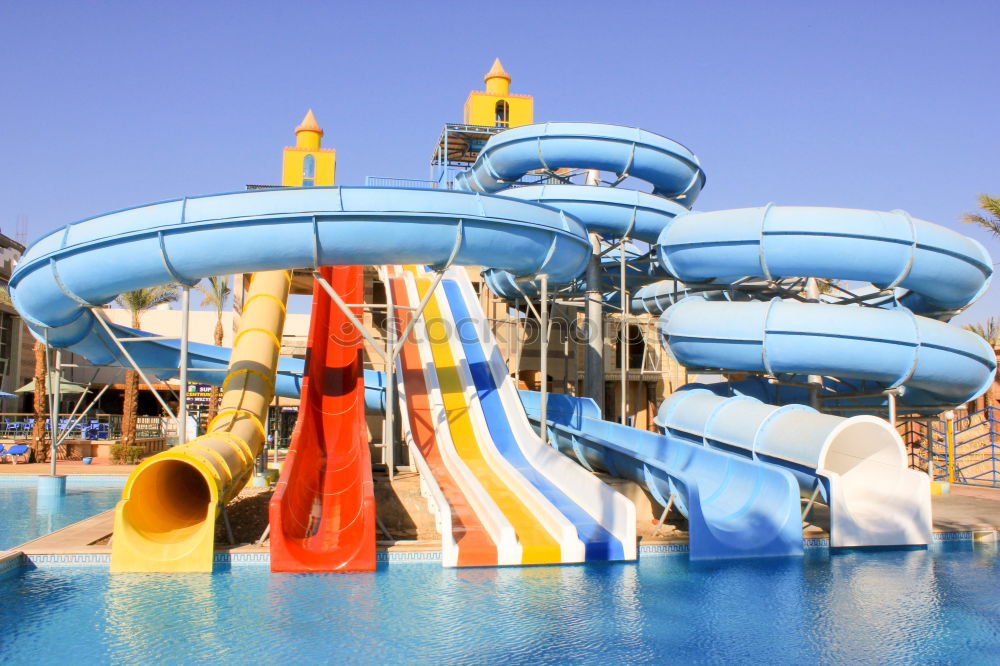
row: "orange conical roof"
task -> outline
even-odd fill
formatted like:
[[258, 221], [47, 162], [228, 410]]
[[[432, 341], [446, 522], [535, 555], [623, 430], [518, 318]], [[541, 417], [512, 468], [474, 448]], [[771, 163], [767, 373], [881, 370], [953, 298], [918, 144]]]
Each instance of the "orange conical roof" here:
[[505, 70], [499, 58], [496, 58], [489, 72], [484, 76], [484, 82], [488, 82], [491, 78], [500, 78], [505, 79], [509, 82], [511, 81], [511, 77]]
[[305, 131], [317, 132], [322, 137], [324, 133], [322, 129], [318, 124], [312, 110], [309, 109], [303, 120], [295, 129], [295, 134]]

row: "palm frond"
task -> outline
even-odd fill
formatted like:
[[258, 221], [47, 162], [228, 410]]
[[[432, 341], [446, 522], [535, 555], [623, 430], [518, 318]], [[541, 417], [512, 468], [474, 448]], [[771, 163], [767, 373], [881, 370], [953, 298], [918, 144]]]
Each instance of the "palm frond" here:
[[118, 305], [130, 311], [134, 315], [138, 314], [162, 304], [176, 300], [179, 287], [175, 284], [171, 283], [157, 286], [132, 290], [120, 294], [115, 300]]
[[994, 197], [984, 194], [980, 194], [978, 201], [979, 206], [987, 215], [983, 215], [978, 213], [965, 213], [960, 218], [963, 222], [976, 225], [990, 232], [1000, 238], [1000, 198]]
[[197, 289], [203, 294], [202, 306], [211, 305], [220, 315], [223, 310], [227, 298], [233, 292], [229, 285], [229, 275], [223, 276], [215, 276], [207, 278], [207, 284], [203, 281], [198, 284]]
[[1000, 319], [995, 317], [991, 317], [984, 322], [979, 322], [971, 324], [967, 324], [964, 328], [980, 336], [993, 346], [1000, 346]]

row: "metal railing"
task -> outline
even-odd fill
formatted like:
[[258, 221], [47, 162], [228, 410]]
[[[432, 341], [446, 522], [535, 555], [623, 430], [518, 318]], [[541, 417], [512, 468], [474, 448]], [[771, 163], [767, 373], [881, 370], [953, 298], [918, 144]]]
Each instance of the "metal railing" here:
[[366, 176], [365, 187], [395, 187], [406, 188], [429, 189], [438, 189], [440, 186], [436, 181], [400, 178]]
[[[101, 414], [85, 417], [74, 424], [75, 419], [70, 419], [68, 415], [60, 415], [58, 427], [60, 434], [66, 433], [66, 439], [98, 441], [105, 440], [114, 441], [122, 438], [122, 415], [114, 414]], [[33, 430], [35, 419], [33, 413], [0, 413], [0, 439], [13, 440], [30, 439]], [[165, 437], [164, 418], [155, 416], [138, 416], [136, 438], [144, 439]], [[51, 430], [51, 419], [45, 418], [45, 430], [48, 434]]]
[[983, 409], [953, 420], [911, 421], [900, 425], [900, 431], [909, 451], [909, 467], [927, 472], [929, 463], [933, 479], [961, 484], [1000, 488], [1000, 407], [987, 407]]

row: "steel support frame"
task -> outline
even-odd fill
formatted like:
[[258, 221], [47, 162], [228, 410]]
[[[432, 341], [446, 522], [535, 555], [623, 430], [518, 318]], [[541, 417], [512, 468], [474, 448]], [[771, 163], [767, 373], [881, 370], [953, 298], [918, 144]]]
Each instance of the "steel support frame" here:
[[176, 422], [177, 434], [177, 445], [187, 444], [187, 421], [188, 411], [187, 407], [188, 389], [188, 363], [189, 341], [190, 297], [190, 285], [184, 284], [182, 290], [182, 302], [179, 381], [180, 385], [180, 392], [178, 398], [178, 413]]
[[155, 389], [153, 384], [149, 380], [147, 376], [122, 343], [118, 339], [108, 323], [103, 312], [97, 308], [93, 308], [92, 312], [95, 318], [105, 331], [128, 362], [131, 367], [136, 371], [164, 410], [167, 415], [176, 422], [178, 417], [170, 408]]
[[58, 446], [58, 408], [60, 400], [61, 378], [61, 351], [56, 350], [55, 370], [51, 372], [50, 347], [48, 341], [48, 329], [44, 333], [45, 355], [46, 374], [47, 378], [54, 386], [48, 386], [48, 393], [50, 428], [51, 443], [50, 456], [50, 476], [56, 476], [57, 468], [56, 462]]

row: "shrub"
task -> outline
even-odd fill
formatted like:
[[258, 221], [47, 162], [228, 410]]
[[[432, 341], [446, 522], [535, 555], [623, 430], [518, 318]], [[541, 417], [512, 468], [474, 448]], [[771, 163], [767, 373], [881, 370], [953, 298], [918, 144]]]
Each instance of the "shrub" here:
[[116, 442], [111, 449], [111, 461], [115, 464], [137, 464], [142, 456], [146, 453], [145, 447], [137, 445], [129, 447], [123, 442]]

